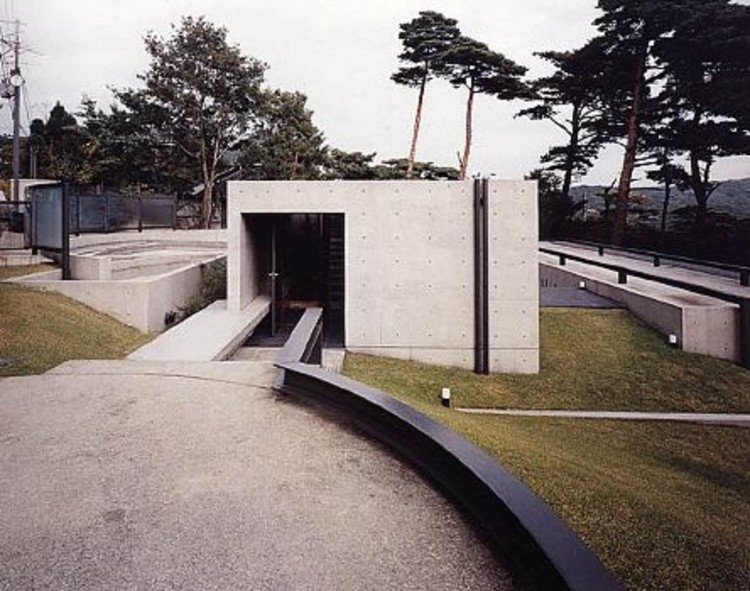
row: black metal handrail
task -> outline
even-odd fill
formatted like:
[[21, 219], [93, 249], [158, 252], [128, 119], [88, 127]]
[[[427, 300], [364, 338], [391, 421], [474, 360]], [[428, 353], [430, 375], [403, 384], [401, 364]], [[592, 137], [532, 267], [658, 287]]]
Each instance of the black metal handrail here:
[[686, 281], [662, 276], [647, 272], [629, 268], [620, 264], [609, 263], [554, 249], [540, 246], [539, 251], [550, 255], [557, 256], [560, 266], [565, 266], [567, 260], [571, 260], [617, 272], [618, 276], [618, 284], [627, 284], [627, 276], [632, 276], [722, 300], [740, 305], [740, 366], [750, 369], [750, 297], [729, 293]]
[[659, 267], [662, 260], [668, 260], [698, 266], [733, 272], [738, 273], [740, 285], [744, 287], [750, 286], [750, 267], [746, 266], [699, 259], [678, 255], [643, 249], [639, 249], [623, 247], [589, 241], [570, 239], [565, 239], [563, 242], [580, 245], [595, 247], [600, 257], [603, 256], [606, 250], [633, 254], [652, 258], [653, 266]]

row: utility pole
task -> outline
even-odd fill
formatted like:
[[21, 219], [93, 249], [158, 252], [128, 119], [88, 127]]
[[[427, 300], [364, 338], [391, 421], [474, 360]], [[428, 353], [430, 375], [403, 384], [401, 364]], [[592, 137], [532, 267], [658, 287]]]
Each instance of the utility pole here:
[[[20, 60], [20, 23], [17, 19], [15, 22], [15, 37], [13, 45], [14, 57], [14, 67], [11, 73], [10, 82], [14, 89], [13, 104], [13, 159], [12, 163], [13, 183], [13, 201], [17, 202], [20, 201], [19, 189], [20, 173], [20, 122], [21, 100], [21, 89], [23, 82], [21, 75], [19, 62]], [[16, 203], [16, 209], [20, 205]]]

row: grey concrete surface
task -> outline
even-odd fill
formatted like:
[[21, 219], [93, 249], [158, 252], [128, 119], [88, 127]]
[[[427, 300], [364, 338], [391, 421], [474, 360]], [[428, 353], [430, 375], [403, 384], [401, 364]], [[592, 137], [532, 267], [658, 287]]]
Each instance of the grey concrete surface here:
[[614, 420], [659, 421], [686, 422], [716, 425], [734, 426], [750, 428], [750, 414], [724, 413], [705, 413], [614, 411], [585, 411], [553, 410], [521, 409], [466, 408], [457, 407], [456, 411], [472, 414], [481, 414], [515, 416], [525, 416], [559, 418]]
[[[683, 350], [738, 362], [740, 358], [740, 340], [739, 307], [735, 304], [637, 277], [628, 277], [627, 284], [618, 284], [617, 272], [570, 260], [563, 266], [559, 266], [558, 257], [547, 253], [539, 253], [540, 275], [542, 287], [576, 287], [582, 279], [586, 282], [586, 291], [619, 302], [633, 314], [665, 336], [675, 335], [679, 345]], [[726, 277], [705, 275], [702, 281], [696, 281], [684, 274], [692, 272], [668, 266], [652, 267], [648, 262], [608, 255], [600, 257], [593, 251], [555, 243], [542, 243], [541, 246], [552, 247], [568, 254], [573, 254], [630, 268], [706, 286], [735, 295], [741, 292], [750, 297], [750, 288], [728, 285], [732, 281]]]
[[540, 307], [566, 307], [603, 309], [622, 308], [622, 304], [615, 301], [576, 287], [542, 287], [540, 290]]
[[259, 324], [269, 311], [269, 299], [264, 296], [259, 296], [241, 312], [232, 312], [227, 309], [226, 300], [218, 300], [160, 335], [128, 356], [128, 360], [141, 361], [220, 361], [230, 357]]
[[[239, 312], [261, 293], [260, 261], [266, 248], [254, 236], [254, 214], [333, 213], [345, 215], [345, 341], [347, 350], [467, 368], [474, 367], [474, 272], [473, 181], [440, 182], [418, 181], [229, 181], [228, 192], [228, 308]], [[536, 184], [529, 181], [503, 181], [489, 180], [488, 211], [489, 358], [491, 370], [515, 373], [537, 373], [539, 368], [539, 346]]]
[[270, 363], [169, 363], [127, 362], [70, 362], [42, 376], [0, 379], [0, 589], [275, 589], [508, 589], [512, 582], [458, 513], [415, 473], [376, 444], [340, 426], [331, 418], [292, 402], [268, 389], [274, 374]]

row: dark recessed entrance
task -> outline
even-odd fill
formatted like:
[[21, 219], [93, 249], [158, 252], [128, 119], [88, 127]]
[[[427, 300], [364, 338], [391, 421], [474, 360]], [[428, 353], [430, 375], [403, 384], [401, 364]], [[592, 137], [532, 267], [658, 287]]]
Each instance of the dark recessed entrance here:
[[324, 311], [324, 344], [328, 347], [344, 347], [344, 299], [345, 291], [344, 214], [255, 214], [250, 216], [251, 231], [258, 259], [260, 291], [272, 298], [272, 311], [258, 328], [248, 343], [266, 346], [281, 346], [306, 307], [322, 307]]

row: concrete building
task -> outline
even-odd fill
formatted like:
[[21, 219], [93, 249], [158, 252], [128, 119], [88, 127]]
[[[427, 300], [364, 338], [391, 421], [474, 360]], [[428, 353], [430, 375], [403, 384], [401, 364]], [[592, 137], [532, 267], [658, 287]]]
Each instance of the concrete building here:
[[443, 181], [230, 182], [228, 189], [228, 310], [240, 312], [259, 296], [271, 296], [273, 321], [278, 322], [288, 310], [316, 304], [323, 307], [326, 338], [353, 351], [468, 368], [478, 371], [535, 373], [539, 366], [537, 194], [534, 181]]

